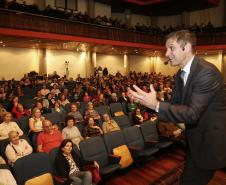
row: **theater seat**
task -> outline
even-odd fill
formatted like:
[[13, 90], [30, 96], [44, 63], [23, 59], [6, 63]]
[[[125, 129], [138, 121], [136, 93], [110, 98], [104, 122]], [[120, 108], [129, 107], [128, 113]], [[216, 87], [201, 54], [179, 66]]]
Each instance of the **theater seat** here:
[[88, 139], [83, 140], [79, 143], [81, 155], [84, 160], [87, 161], [97, 161], [100, 167], [100, 173], [101, 175], [105, 175], [113, 173], [115, 171], [120, 168], [119, 161], [120, 161], [120, 157], [118, 157], [111, 155], [108, 154], [103, 140], [100, 136], [96, 136], [98, 137], [92, 137]]
[[[49, 182], [51, 183], [51, 180], [47, 180], [48, 179], [50, 179], [47, 174], [47, 176], [43, 176], [42, 175], [50, 173], [51, 175], [52, 171], [51, 164], [50, 165], [49, 155], [46, 153], [33, 153], [31, 154], [18, 159], [14, 164], [13, 169], [15, 173], [15, 176], [17, 180], [18, 185], [24, 185], [27, 181], [37, 177], [42, 176], [43, 177], [40, 177], [40, 181], [45, 179]], [[31, 183], [33, 183], [33, 181], [28, 181]], [[51, 184], [44, 184], [47, 185], [53, 185]], [[40, 185], [45, 185], [43, 184], [37, 184]]]

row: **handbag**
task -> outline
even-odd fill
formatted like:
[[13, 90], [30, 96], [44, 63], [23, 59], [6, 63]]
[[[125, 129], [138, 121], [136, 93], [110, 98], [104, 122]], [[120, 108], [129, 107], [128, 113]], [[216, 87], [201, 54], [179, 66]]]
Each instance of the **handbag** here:
[[85, 170], [87, 170], [91, 172], [92, 176], [92, 182], [96, 183], [97, 185], [101, 180], [101, 176], [99, 172], [99, 169], [95, 166], [91, 165], [87, 165], [82, 168]]

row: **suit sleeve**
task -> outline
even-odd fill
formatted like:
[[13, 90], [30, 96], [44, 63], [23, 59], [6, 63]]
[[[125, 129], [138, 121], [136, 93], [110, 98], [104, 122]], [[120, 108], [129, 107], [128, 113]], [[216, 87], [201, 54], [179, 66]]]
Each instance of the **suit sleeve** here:
[[158, 118], [161, 120], [166, 121], [173, 122], [175, 123], [182, 122], [186, 124], [196, 124], [197, 122], [200, 118], [203, 113], [207, 110], [208, 106], [213, 98], [217, 92], [221, 87], [221, 81], [220, 76], [217, 71], [213, 68], [204, 68], [192, 79], [193, 81], [189, 87], [191, 92], [189, 96], [189, 102], [185, 104], [173, 104], [164, 102], [160, 102]]

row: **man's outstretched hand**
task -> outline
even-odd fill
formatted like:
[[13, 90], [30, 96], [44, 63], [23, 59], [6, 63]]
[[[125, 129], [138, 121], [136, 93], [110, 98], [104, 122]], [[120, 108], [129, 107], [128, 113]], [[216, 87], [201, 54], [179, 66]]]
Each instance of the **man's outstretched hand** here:
[[136, 90], [134, 91], [130, 89], [128, 91], [128, 95], [129, 97], [133, 97], [135, 101], [151, 109], [156, 110], [157, 104], [158, 106], [158, 101], [156, 96], [156, 92], [152, 84], [150, 86], [150, 92], [148, 93], [145, 92], [135, 85], [133, 85], [133, 88]]

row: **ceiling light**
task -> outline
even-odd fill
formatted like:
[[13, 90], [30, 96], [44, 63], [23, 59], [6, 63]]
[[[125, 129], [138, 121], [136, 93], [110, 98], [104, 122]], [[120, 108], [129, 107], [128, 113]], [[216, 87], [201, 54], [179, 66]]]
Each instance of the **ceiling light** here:
[[0, 41], [0, 44], [4, 43], [2, 42], [4, 41]]

